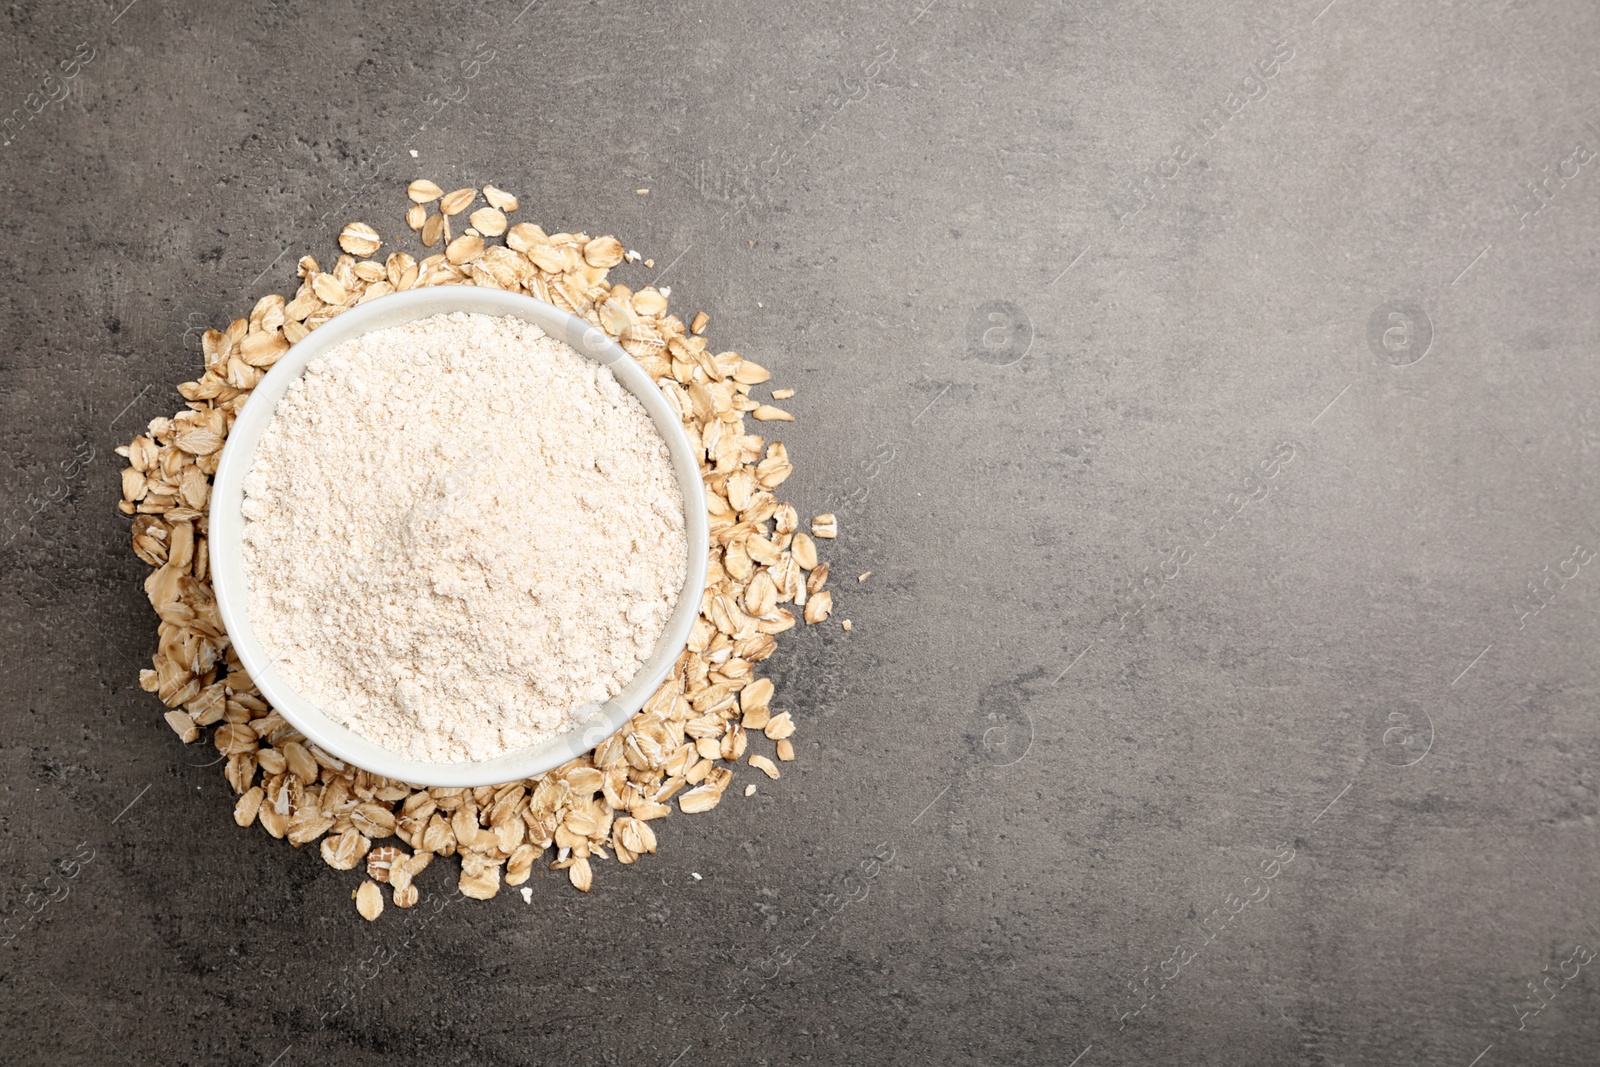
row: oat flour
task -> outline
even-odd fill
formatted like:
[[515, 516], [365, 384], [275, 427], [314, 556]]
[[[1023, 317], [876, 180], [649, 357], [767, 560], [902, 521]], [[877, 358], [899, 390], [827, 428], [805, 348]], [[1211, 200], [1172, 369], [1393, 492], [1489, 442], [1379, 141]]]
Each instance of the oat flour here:
[[522, 320], [457, 313], [368, 333], [313, 361], [281, 401], [246, 481], [244, 558], [251, 585], [250, 613], [258, 635], [286, 682], [352, 730], [403, 756], [442, 762], [486, 759], [548, 737], [575, 723], [578, 704], [615, 696], [643, 663], [665, 628], [685, 579], [687, 551], [683, 503], [665, 444], [641, 404], [604, 369]]

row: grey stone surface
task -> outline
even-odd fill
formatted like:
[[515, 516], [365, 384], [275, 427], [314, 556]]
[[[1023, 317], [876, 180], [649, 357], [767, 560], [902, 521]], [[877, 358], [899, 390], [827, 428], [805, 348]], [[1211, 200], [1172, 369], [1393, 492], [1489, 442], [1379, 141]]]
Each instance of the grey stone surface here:
[[[1225, 1064], [1593, 1064], [1600, 979], [1577, 946], [1597, 947], [1597, 604], [1596, 453], [1600, 446], [1596, 236], [1600, 8], [1580, 2], [1010, 3], [743, 3], [217, 4], [118, 0], [11, 6], [0, 14], [4, 103], [0, 411], [4, 671], [0, 763], [0, 1013], [6, 1063]], [[400, 181], [505, 184], [547, 228], [613, 231], [650, 257], [680, 306], [710, 311], [715, 342], [751, 354], [795, 388], [791, 496], [804, 511], [836, 504], [844, 533], [831, 552], [851, 633], [813, 628], [786, 642], [771, 667], [800, 724], [800, 760], [753, 798], [662, 826], [662, 854], [627, 870], [604, 863], [588, 897], [535, 878], [532, 893], [359, 922], [350, 877], [231, 821], [229, 792], [207, 749], [180, 749], [134, 680], [155, 639], [116, 502], [115, 446], [175, 402], [169, 386], [194, 374], [196, 332], [289, 285], [295, 255], [330, 252], [334, 225], [359, 217], [399, 234]], [[440, 864], [424, 880], [440, 902], [449, 880]]]

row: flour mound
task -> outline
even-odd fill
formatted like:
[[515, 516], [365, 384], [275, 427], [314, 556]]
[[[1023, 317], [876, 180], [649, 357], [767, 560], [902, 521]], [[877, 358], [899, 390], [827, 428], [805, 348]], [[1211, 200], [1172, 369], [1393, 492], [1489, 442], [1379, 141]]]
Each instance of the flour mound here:
[[577, 723], [579, 705], [615, 696], [645, 662], [665, 628], [686, 578], [687, 550], [684, 507], [667, 448], [643, 406], [604, 368], [522, 320], [456, 312], [368, 333], [312, 361], [280, 402], [245, 482], [243, 545], [252, 623], [276, 668], [293, 689], [357, 733], [401, 756], [437, 762], [484, 760], [545, 739]]

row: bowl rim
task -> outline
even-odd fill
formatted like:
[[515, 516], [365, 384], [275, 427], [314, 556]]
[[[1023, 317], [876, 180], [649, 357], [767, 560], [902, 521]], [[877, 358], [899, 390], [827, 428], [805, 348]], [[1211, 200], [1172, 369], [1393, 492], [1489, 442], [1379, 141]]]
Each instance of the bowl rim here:
[[[644, 706], [672, 670], [699, 614], [708, 568], [709, 520], [700, 462], [675, 407], [641, 365], [598, 326], [532, 296], [484, 287], [450, 285], [386, 294], [339, 314], [293, 345], [262, 377], [237, 415], [222, 450], [209, 501], [207, 534], [212, 582], [222, 623], [245, 671], [265, 699], [297, 731], [329, 755], [386, 778], [417, 786], [466, 787], [493, 785], [536, 777], [584, 754], [615, 733]], [[585, 357], [610, 368], [619, 383], [641, 402], [666, 443], [683, 501], [688, 555], [684, 584], [668, 624], [648, 659], [618, 695], [600, 705], [580, 705], [581, 721], [558, 735], [487, 760], [443, 764], [403, 757], [344, 727], [291, 688], [277, 672], [251, 625], [248, 610], [249, 585], [242, 558], [243, 486], [261, 438], [275, 415], [278, 402], [309, 361], [362, 334], [412, 321], [457, 312], [516, 318], [532, 323]]]

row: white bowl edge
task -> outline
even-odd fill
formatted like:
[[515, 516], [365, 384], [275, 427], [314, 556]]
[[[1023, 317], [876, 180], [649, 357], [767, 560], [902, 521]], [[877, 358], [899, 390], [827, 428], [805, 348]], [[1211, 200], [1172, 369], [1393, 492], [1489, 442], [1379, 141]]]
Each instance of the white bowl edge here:
[[[296, 729], [329, 754], [384, 777], [420, 786], [467, 787], [498, 784], [537, 776], [584, 754], [621, 728], [663, 682], [686, 643], [701, 604], [708, 565], [709, 526], [701, 471], [676, 411], [642, 367], [597, 326], [530, 296], [487, 288], [452, 285], [388, 294], [340, 314], [294, 345], [258, 383], [230, 430], [213, 482], [208, 527], [210, 565], [220, 616], [243, 666], [264, 697]], [[285, 393], [310, 360], [363, 333], [453, 311], [516, 318], [531, 322], [584, 356], [609, 367], [620, 384], [640, 400], [668, 446], [684, 505], [689, 556], [684, 587], [666, 628], [647, 661], [617, 696], [594, 709], [576, 726], [546, 741], [482, 761], [442, 764], [404, 758], [353, 732], [298, 695], [279, 675], [253, 631], [248, 615], [248, 580], [242, 560], [243, 486], [258, 444]]]

